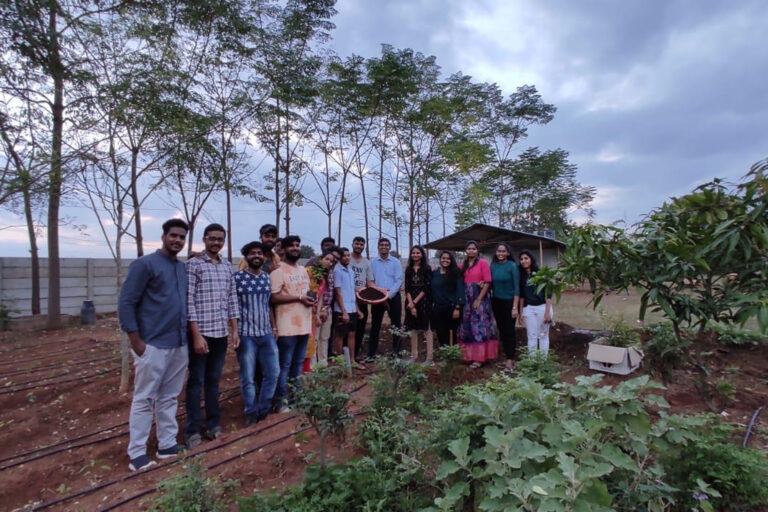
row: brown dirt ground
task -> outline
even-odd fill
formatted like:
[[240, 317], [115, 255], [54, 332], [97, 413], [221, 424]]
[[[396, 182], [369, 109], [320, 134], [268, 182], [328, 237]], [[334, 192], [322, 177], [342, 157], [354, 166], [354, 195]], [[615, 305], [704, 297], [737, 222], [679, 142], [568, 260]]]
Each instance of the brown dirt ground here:
[[[119, 334], [115, 317], [102, 317], [93, 327], [73, 327], [54, 332], [0, 333], [0, 439], [0, 510], [27, 510], [82, 491], [84, 495], [53, 506], [49, 510], [102, 510], [121, 500], [154, 487], [162, 479], [182, 471], [182, 464], [166, 461], [155, 470], [137, 475], [128, 471], [125, 452], [130, 393], [118, 394]], [[201, 457], [207, 467], [231, 457], [236, 457], [208, 472], [224, 480], [239, 480], [241, 494], [283, 488], [300, 482], [307, 460], [317, 452], [317, 438], [310, 432], [290, 436], [302, 427], [299, 419], [288, 415], [274, 415], [255, 426], [244, 430], [235, 354], [229, 352], [222, 383], [222, 424], [226, 433], [222, 439], [204, 444], [191, 455], [207, 450]], [[734, 348], [708, 347], [707, 365], [734, 385], [735, 392], [730, 402], [714, 404], [724, 408], [723, 415], [742, 435], [755, 408], [768, 404], [768, 351], [765, 346], [758, 348]], [[552, 348], [565, 368], [564, 378], [568, 380], [588, 371], [584, 358], [589, 337], [561, 323], [552, 334]], [[695, 384], [699, 373], [690, 367], [678, 370], [664, 392], [674, 412], [704, 412], [708, 410]], [[360, 455], [350, 435], [345, 443], [333, 442], [329, 450], [330, 460], [345, 460]], [[768, 410], [759, 419], [749, 446], [768, 449]], [[471, 381], [487, 378], [500, 369], [494, 364], [479, 370], [461, 369], [458, 380]], [[371, 390], [367, 385], [354, 394], [353, 410], [368, 404]], [[123, 506], [119, 510], [145, 509], [152, 494]], [[361, 372], [349, 380], [350, 390], [367, 382], [370, 376]], [[628, 377], [606, 375], [602, 382], [615, 385]], [[22, 457], [13, 456], [57, 443], [63, 444]], [[100, 489], [93, 488], [124, 477], [130, 478]], [[270, 440], [276, 443], [261, 449], [257, 448]], [[104, 432], [74, 440], [111, 426]], [[25, 459], [43, 454], [37, 461]], [[4, 468], [25, 460], [22, 465]], [[250, 449], [255, 451], [236, 458]]]

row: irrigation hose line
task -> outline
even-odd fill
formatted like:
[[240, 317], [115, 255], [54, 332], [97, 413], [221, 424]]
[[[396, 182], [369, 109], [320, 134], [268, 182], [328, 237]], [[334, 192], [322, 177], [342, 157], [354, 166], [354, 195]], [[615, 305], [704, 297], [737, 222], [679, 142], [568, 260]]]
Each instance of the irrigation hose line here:
[[[4, 351], [0, 352], [0, 355], [13, 352], [36, 349], [42, 347], [51, 346], [55, 345], [60, 346], [65, 345], [71, 343], [82, 343], [84, 340], [74, 339], [62, 341], [55, 341], [44, 343], [36, 344], [38, 345], [20, 346], [14, 347]], [[97, 341], [88, 341], [91, 343], [101, 343], [106, 341], [104, 340], [100, 341], [96, 340]], [[18, 344], [22, 342], [10, 342]]]
[[119, 354], [87, 360], [77, 360], [75, 359], [43, 366], [39, 366], [16, 370], [0, 374], [0, 379], [24, 373], [34, 373], [45, 370], [49, 370], [55, 368], [67, 366], [84, 366], [89, 363], [105, 361], [119, 357]]
[[54, 382], [17, 389], [7, 390], [0, 391], [0, 395], [6, 395], [29, 390], [53, 386], [67, 383], [75, 381], [80, 381], [93, 378], [104, 374], [110, 372], [120, 369], [120, 365], [115, 367], [109, 368], [84, 376], [80, 376], [69, 379], [66, 379]]
[[[54, 356], [66, 353], [71, 353], [73, 349], [67, 349], [59, 351], [51, 352], [35, 357], [27, 359], [21, 360], [12, 360], [4, 361], [0, 362], [0, 366], [5, 366], [13, 364], [34, 362]], [[103, 348], [112, 349], [116, 348], [109, 345], [103, 344], [105, 345], [98, 345], [87, 350], [86, 352], [95, 352], [99, 349], [105, 349]]]
[[[5, 462], [29, 455], [33, 455], [32, 457], [11, 463], [0, 467], [0, 471], [5, 470], [31, 462], [52, 455], [73, 449], [100, 443], [109, 440], [128, 434], [128, 430], [121, 431], [112, 435], [83, 443], [61, 446], [106, 432], [128, 425], [128, 420], [102, 429], [73, 438], [39, 448], [23, 452], [1, 459], [0, 462]], [[239, 396], [239, 385], [221, 392], [220, 402], [228, 401]], [[186, 411], [182, 410], [176, 417], [178, 420], [186, 415]], [[45, 453], [39, 453], [57, 447], [59, 448]], [[229, 396], [224, 396], [232, 391], [237, 391]]]
[[749, 423], [747, 429], [745, 436], [742, 443], [742, 447], [746, 447], [751, 434], [751, 432], [761, 411], [766, 407], [761, 405], [753, 414]]
[[[178, 458], [168, 463], [157, 464], [147, 469], [127, 474], [121, 477], [77, 492], [57, 499], [52, 501], [37, 505], [30, 510], [33, 512], [46, 509], [74, 499], [79, 498], [113, 485], [142, 476], [146, 474], [160, 469], [164, 469], [181, 462], [185, 458]], [[215, 450], [228, 446], [252, 435], [258, 434], [298, 417], [298, 415], [294, 414], [253, 432], [247, 433], [216, 445], [199, 451], [189, 457], [195, 458]], [[354, 394], [368, 384], [364, 383], [351, 391], [350, 394]]]

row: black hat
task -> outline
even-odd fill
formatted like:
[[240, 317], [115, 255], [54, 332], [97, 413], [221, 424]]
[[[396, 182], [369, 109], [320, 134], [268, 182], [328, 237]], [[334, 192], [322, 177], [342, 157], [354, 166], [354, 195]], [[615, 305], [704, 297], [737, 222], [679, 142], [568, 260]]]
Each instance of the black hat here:
[[276, 235], [278, 234], [278, 230], [276, 226], [272, 224], [264, 224], [260, 229], [258, 234], [263, 235], [268, 232], [272, 232]]

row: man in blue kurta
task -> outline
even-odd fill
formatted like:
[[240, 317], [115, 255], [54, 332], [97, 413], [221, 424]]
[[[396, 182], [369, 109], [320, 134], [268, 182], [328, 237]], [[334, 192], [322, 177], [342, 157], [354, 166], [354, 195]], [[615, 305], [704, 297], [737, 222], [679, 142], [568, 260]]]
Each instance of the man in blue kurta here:
[[128, 455], [130, 459], [129, 468], [134, 471], [146, 468], [156, 463], [148, 456], [146, 447], [154, 417], [156, 421], [158, 444], [157, 458], [162, 459], [177, 456], [179, 449], [176, 438], [178, 431], [176, 416], [178, 397], [183, 387], [188, 363], [187, 338], [187, 276], [184, 265], [176, 256], [184, 247], [188, 226], [182, 219], [172, 219], [163, 223], [162, 248], [133, 262], [130, 267], [120, 292], [118, 312], [121, 329], [127, 333], [133, 354], [135, 367], [134, 393], [130, 413]]

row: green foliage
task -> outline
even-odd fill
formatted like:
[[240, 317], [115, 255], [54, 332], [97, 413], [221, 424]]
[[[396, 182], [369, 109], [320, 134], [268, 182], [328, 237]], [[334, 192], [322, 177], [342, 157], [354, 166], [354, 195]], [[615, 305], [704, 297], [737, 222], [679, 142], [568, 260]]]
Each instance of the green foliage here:
[[517, 376], [531, 379], [546, 387], [551, 387], [557, 384], [560, 380], [561, 371], [553, 352], [546, 354], [542, 351], [536, 350], [530, 351], [524, 347], [520, 349], [519, 359], [516, 365], [516, 372]]
[[599, 387], [600, 375], [577, 378], [577, 384], [560, 384], [550, 389], [528, 378], [500, 379], [487, 385], [462, 387], [452, 407], [440, 413], [440, 420], [434, 429], [434, 448], [441, 462], [435, 477], [442, 494], [434, 501], [437, 510], [507, 510], [532, 511], [667, 510], [674, 501], [673, 488], [663, 482], [664, 468], [651, 461], [661, 453], [671, 453], [696, 438], [695, 430], [704, 423], [704, 419], [670, 416], [662, 412], [656, 421], [646, 410], [647, 406], [666, 407], [666, 402], [652, 391], [661, 388], [643, 377], [623, 382], [615, 387]]
[[13, 307], [12, 301], [4, 301], [0, 303], [0, 331], [4, 331], [8, 329], [12, 318], [12, 314], [20, 312]]
[[300, 258], [302, 258], [306, 259], [314, 257], [316, 255], [315, 251], [313, 247], [309, 245], [303, 245], [303, 243], [300, 247]]
[[351, 395], [341, 389], [344, 380], [345, 368], [341, 363], [317, 368], [313, 372], [302, 375], [301, 384], [295, 391], [295, 407], [302, 415], [307, 424], [311, 426], [320, 437], [320, 463], [321, 467], [325, 466], [325, 444], [327, 435], [343, 436], [347, 425], [352, 419], [347, 408]]
[[412, 364], [404, 358], [382, 356], [377, 358], [376, 364], [379, 371], [371, 381], [374, 392], [372, 407], [374, 411], [392, 408], [404, 408], [410, 410], [418, 410], [424, 401], [422, 391], [427, 381], [426, 370], [422, 365]]
[[[579, 284], [588, 281], [593, 294], [593, 305], [597, 306], [605, 293], [639, 288], [642, 292], [639, 316], [643, 320], [648, 308], [663, 312], [674, 325], [676, 335], [681, 338], [680, 327], [687, 325], [703, 328], [708, 321], [742, 324], [752, 317], [756, 318], [763, 329], [768, 328], [768, 290], [765, 286], [766, 255], [768, 251], [768, 205], [765, 200], [767, 163], [754, 165], [741, 184], [729, 185], [718, 179], [700, 186], [691, 193], [673, 199], [653, 211], [629, 231], [615, 227], [590, 225], [574, 228], [569, 235], [567, 247], [558, 270], [547, 278], [546, 284], [561, 287], [568, 283]], [[536, 281], [544, 285], [544, 277]]]
[[665, 382], [670, 378], [672, 370], [680, 367], [685, 358], [691, 341], [686, 337], [679, 339], [675, 336], [674, 330], [672, 324], [668, 322], [651, 325], [648, 330], [649, 338], [643, 345], [644, 351], [644, 360], [646, 365], [655, 373], [661, 375]]
[[686, 446], [678, 453], [664, 458], [663, 462], [667, 471], [667, 482], [678, 489], [676, 510], [689, 510], [698, 505], [696, 490], [698, 481], [704, 481], [720, 495], [709, 499], [714, 510], [749, 510], [760, 505], [768, 505], [768, 488], [765, 484], [768, 479], [768, 459], [764, 453], [752, 449], [740, 447], [730, 441], [730, 427], [720, 426], [710, 426], [702, 436]]
[[718, 342], [725, 345], [758, 345], [764, 342], [766, 338], [763, 334], [747, 329], [737, 327], [733, 325], [718, 323], [711, 323], [706, 326], [716, 333]]
[[451, 380], [456, 370], [460, 365], [461, 357], [461, 347], [457, 344], [452, 345], [444, 345], [439, 347], [436, 352], [436, 358], [438, 362], [440, 381], [443, 391], [448, 391], [451, 383]]
[[237, 487], [238, 483], [231, 480], [222, 483], [216, 478], [206, 478], [203, 464], [197, 459], [191, 459], [184, 463], [184, 472], [180, 474], [160, 482], [158, 486], [160, 497], [155, 500], [150, 510], [154, 512], [225, 512], [230, 509], [223, 495]]
[[[622, 317], [608, 322], [607, 329], [611, 332], [607, 338], [609, 346], [626, 348], [627, 347], [639, 345], [640, 341], [640, 336], [638, 332], [627, 324]], [[603, 315], [604, 319], [607, 320], [607, 316]]]

